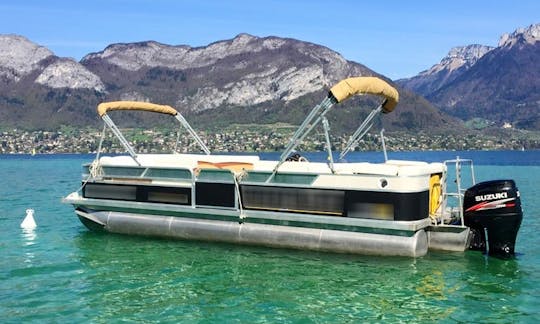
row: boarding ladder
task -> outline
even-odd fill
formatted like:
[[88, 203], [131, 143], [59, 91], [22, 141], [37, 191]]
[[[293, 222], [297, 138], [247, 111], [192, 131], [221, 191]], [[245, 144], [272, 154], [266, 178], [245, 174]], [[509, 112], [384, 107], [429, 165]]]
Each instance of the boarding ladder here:
[[[476, 183], [474, 171], [473, 161], [469, 159], [460, 159], [458, 155], [457, 159], [443, 161], [445, 166], [442, 179], [442, 198], [441, 214], [440, 225], [459, 225], [464, 226], [463, 203], [465, 190]], [[464, 166], [468, 169], [470, 173], [465, 175], [463, 172]], [[449, 184], [449, 179], [453, 179], [455, 186]], [[470, 182], [470, 185], [464, 187], [464, 181]], [[453, 204], [448, 204], [449, 200], [452, 200]], [[460, 222], [456, 224], [456, 220]]]

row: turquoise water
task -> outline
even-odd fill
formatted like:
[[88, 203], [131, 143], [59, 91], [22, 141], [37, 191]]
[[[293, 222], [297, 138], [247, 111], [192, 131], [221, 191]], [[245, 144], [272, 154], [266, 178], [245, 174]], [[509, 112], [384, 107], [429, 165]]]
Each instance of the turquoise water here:
[[[433, 161], [452, 157], [475, 158], [477, 179], [514, 178], [519, 186], [525, 215], [516, 248], [518, 255], [512, 260], [489, 258], [478, 252], [454, 253], [431, 253], [421, 258], [374, 257], [341, 255], [192, 242], [160, 240], [89, 232], [77, 219], [71, 207], [60, 203], [61, 197], [78, 189], [82, 163], [91, 160], [90, 156], [65, 155], [43, 156], [0, 156], [0, 321], [5, 323], [50, 322], [220, 322], [262, 323], [267, 322], [459, 322], [540, 322], [540, 237], [537, 233], [540, 229], [540, 151], [528, 152], [436, 152], [391, 154], [390, 158], [422, 158]], [[27, 208], [34, 208], [38, 227], [32, 232], [23, 232], [19, 226]], [[349, 159], [380, 160], [380, 154], [354, 154]], [[309, 159], [321, 159], [320, 155], [310, 155]]]

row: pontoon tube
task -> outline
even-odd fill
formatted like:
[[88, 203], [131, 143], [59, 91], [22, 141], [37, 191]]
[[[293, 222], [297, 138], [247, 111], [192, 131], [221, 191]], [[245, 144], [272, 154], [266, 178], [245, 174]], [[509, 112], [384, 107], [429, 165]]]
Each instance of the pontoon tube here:
[[[119, 212], [96, 211], [77, 209], [76, 213], [81, 218], [87, 218], [83, 222], [88, 228], [101, 227], [104, 223], [103, 230], [113, 233], [194, 240], [220, 242], [317, 251], [358, 254], [420, 257], [426, 255], [428, 248], [428, 240], [426, 232], [422, 229], [409, 236], [403, 236], [354, 232], [276, 225], [200, 219], [181, 217], [135, 214]], [[94, 226], [89, 226], [89, 222], [95, 222]]]
[[376, 77], [354, 77], [345, 79], [339, 82], [330, 89], [330, 93], [334, 96], [338, 103], [343, 101], [356, 94], [371, 94], [381, 96], [385, 98], [382, 108], [384, 113], [392, 112], [396, 106], [399, 100], [399, 94], [397, 90], [384, 81]]

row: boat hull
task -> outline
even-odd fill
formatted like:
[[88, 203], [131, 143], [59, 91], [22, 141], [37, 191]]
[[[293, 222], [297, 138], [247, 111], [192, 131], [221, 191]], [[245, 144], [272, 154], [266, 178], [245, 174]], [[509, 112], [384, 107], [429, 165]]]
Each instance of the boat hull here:
[[380, 255], [418, 257], [425, 255], [428, 250], [428, 237], [424, 229], [414, 232], [409, 236], [342, 231], [338, 230], [279, 225], [229, 221], [131, 213], [111, 211], [98, 211], [79, 208], [75, 211], [83, 223], [92, 230], [101, 229], [108, 232], [131, 235], [137, 235], [178, 239], [229, 243], [260, 246], [340, 253], [371, 255]]

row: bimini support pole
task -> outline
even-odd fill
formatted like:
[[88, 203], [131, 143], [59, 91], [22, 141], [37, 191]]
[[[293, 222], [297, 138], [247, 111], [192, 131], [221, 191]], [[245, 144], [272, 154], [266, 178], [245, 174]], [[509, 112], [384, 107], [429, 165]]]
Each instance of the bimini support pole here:
[[201, 148], [205, 153], [206, 155], [210, 155], [211, 153], [207, 146], [204, 143], [196, 133], [190, 125], [180, 113], [176, 113], [175, 117], [181, 124], [190, 134], [195, 140]]
[[351, 150], [355, 148], [358, 143], [363, 137], [371, 128], [373, 126], [373, 122], [372, 122], [376, 115], [378, 115], [382, 110], [384, 103], [373, 110], [370, 113], [355, 132], [349, 139], [349, 140], [339, 157], [341, 159]]
[[313, 108], [309, 115], [306, 118], [301, 125], [297, 130], [289, 142], [285, 150], [280, 157], [280, 162], [284, 162], [289, 155], [302, 141], [317, 124], [321, 121], [324, 116], [329, 110], [336, 102], [329, 97], [326, 97], [320, 104]]
[[334, 167], [334, 163], [332, 153], [332, 149], [329, 134], [330, 127], [328, 121], [325, 116], [324, 118], [323, 116], [322, 121], [324, 131], [328, 156], [328, 162], [332, 173], [335, 173]]
[[386, 161], [387, 163], [388, 159], [386, 145], [385, 146], [384, 131], [385, 131], [384, 128], [382, 128], [380, 133], [382, 146], [383, 150], [385, 163]]
[[280, 155], [280, 160], [274, 169], [272, 173], [266, 181], [267, 184], [273, 179], [279, 168], [286, 160], [291, 152], [293, 152], [295, 149], [317, 124], [321, 122], [324, 116], [337, 101], [331, 96], [327, 96], [319, 105], [315, 106], [297, 130], [289, 142], [284, 152]]
[[142, 166], [141, 165], [137, 159], [137, 155], [133, 148], [126, 139], [114, 123], [107, 114], [102, 114], [102, 119], [105, 123], [119, 140], [120, 142], [132, 158], [138, 166]]

